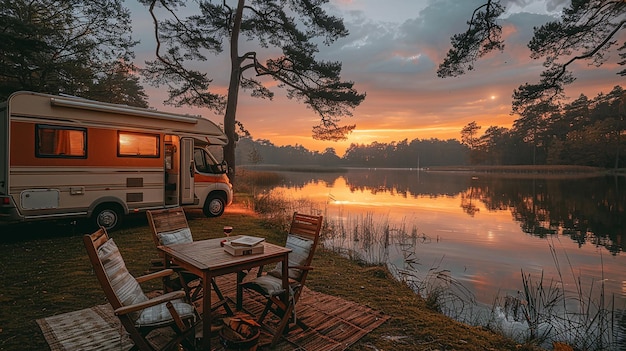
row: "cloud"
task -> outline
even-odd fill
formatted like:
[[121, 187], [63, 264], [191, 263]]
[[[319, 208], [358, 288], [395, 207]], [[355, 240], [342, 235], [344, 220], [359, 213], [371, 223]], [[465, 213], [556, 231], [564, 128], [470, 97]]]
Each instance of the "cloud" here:
[[502, 3], [506, 10], [505, 17], [511, 14], [522, 12], [538, 14], [549, 14], [555, 16], [561, 13], [562, 8], [570, 2], [566, 0], [550, 0], [546, 1], [528, 0], [503, 0]]

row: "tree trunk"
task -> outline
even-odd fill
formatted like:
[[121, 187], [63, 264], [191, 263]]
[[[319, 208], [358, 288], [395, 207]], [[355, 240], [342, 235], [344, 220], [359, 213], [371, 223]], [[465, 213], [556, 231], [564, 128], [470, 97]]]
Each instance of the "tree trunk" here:
[[228, 176], [232, 184], [235, 185], [235, 174], [236, 170], [235, 161], [235, 150], [236, 144], [235, 125], [238, 99], [238, 95], [241, 73], [241, 63], [238, 52], [238, 39], [242, 18], [243, 9], [245, 4], [245, 0], [239, 0], [234, 21], [230, 42], [231, 72], [227, 97], [227, 104], [224, 119], [224, 132], [228, 138], [228, 142], [224, 148], [224, 158], [228, 165]]
[[622, 132], [621, 128], [617, 128], [620, 130], [616, 131], [617, 146], [616, 149], [616, 154], [614, 164], [614, 168], [616, 171], [619, 167], [620, 150], [621, 144], [621, 136]]

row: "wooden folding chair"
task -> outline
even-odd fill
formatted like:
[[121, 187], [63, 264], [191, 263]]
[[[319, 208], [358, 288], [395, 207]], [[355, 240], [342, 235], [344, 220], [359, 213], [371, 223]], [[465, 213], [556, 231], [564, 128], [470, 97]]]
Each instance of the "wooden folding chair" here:
[[[152, 230], [152, 236], [156, 246], [192, 242], [193, 238], [183, 209], [179, 207], [175, 208], [170, 208], [146, 211], [148, 220]], [[203, 297], [202, 285], [199, 281], [201, 278], [174, 265], [169, 264], [180, 277], [183, 283], [182, 287], [187, 293], [191, 301], [195, 302]], [[212, 289], [218, 297], [218, 301], [212, 304], [211, 310], [215, 310], [223, 306], [228, 315], [233, 315], [233, 311], [228, 304], [228, 300], [224, 297], [215, 281], [211, 280]], [[164, 266], [164, 256], [160, 250], [161, 259], [152, 262], [153, 265], [151, 269], [159, 268]], [[174, 290], [179, 287], [174, 284], [169, 287]]]
[[280, 297], [285, 293], [282, 284], [282, 263], [278, 264], [274, 269], [248, 282], [241, 283], [243, 288], [259, 293], [268, 299], [263, 311], [257, 320], [260, 324], [269, 329], [263, 322], [265, 318], [270, 312], [280, 318], [280, 322], [276, 330], [269, 330], [275, 335], [271, 344], [275, 344], [281, 335], [289, 330], [289, 322], [295, 323], [303, 329], [309, 328], [296, 318], [295, 308], [303, 289], [308, 273], [312, 269], [311, 264], [319, 239], [323, 217], [301, 214], [296, 212], [293, 216], [291, 225], [285, 246], [293, 251], [289, 255], [289, 267], [288, 267], [290, 286], [288, 305], [284, 304]]
[[[105, 229], [101, 228], [93, 234], [84, 235], [83, 240], [89, 258], [97, 278], [104, 292], [107, 299], [124, 328], [129, 334], [134, 344], [132, 349], [145, 351], [177, 349], [179, 344], [188, 350], [195, 350], [195, 326], [200, 321], [193, 305], [185, 302], [186, 294], [182, 291], [175, 291], [150, 299], [146, 296], [141, 288], [140, 283], [153, 279], [172, 275], [172, 270], [165, 270], [136, 278], [129, 273], [114, 240], [109, 238]], [[156, 329], [170, 327], [175, 333], [174, 337], [161, 348], [150, 343], [147, 338], [148, 334]]]

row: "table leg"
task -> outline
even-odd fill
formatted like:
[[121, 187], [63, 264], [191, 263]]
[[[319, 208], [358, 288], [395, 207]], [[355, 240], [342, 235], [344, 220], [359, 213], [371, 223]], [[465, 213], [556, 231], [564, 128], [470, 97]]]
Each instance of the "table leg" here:
[[[162, 278], [163, 288], [164, 293], [166, 293], [170, 292], [170, 287], [169, 289], [170, 283], [170, 277], [169, 275]], [[163, 265], [164, 269], [169, 269], [170, 267], [170, 258], [165, 254], [163, 257]]]
[[243, 308], [242, 309], [243, 293], [242, 282], [246, 275], [244, 272], [240, 271], [238, 272], [237, 273], [237, 277], [236, 298], [236, 310], [240, 312]]
[[202, 286], [204, 294], [203, 299], [203, 308], [202, 312], [203, 328], [202, 349], [209, 351], [211, 350], [211, 325], [212, 321], [211, 314], [211, 281], [212, 277], [208, 274], [204, 274], [202, 281]]

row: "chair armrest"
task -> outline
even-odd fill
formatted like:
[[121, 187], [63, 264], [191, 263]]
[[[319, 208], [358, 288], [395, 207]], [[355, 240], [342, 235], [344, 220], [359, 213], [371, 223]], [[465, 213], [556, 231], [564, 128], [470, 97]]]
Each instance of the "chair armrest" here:
[[142, 283], [149, 280], [165, 277], [173, 274], [175, 272], [171, 269], [165, 269], [153, 273], [149, 273], [145, 275], [135, 278], [138, 283]]
[[[156, 258], [150, 260], [151, 268], [149, 269], [154, 270], [160, 270], [164, 269], [164, 263], [163, 258], [157, 259]], [[182, 268], [179, 266], [175, 265], [170, 262], [169, 267], [170, 268], [175, 270], [179, 270]]]
[[133, 312], [139, 311], [149, 307], [155, 306], [169, 301], [184, 298], [186, 296], [184, 291], [175, 291], [173, 292], [167, 293], [140, 303], [132, 305], [124, 306], [117, 309], [113, 312], [117, 315], [124, 315]]
[[308, 270], [312, 270], [315, 268], [312, 266], [290, 266], [287, 268], [292, 269]]

